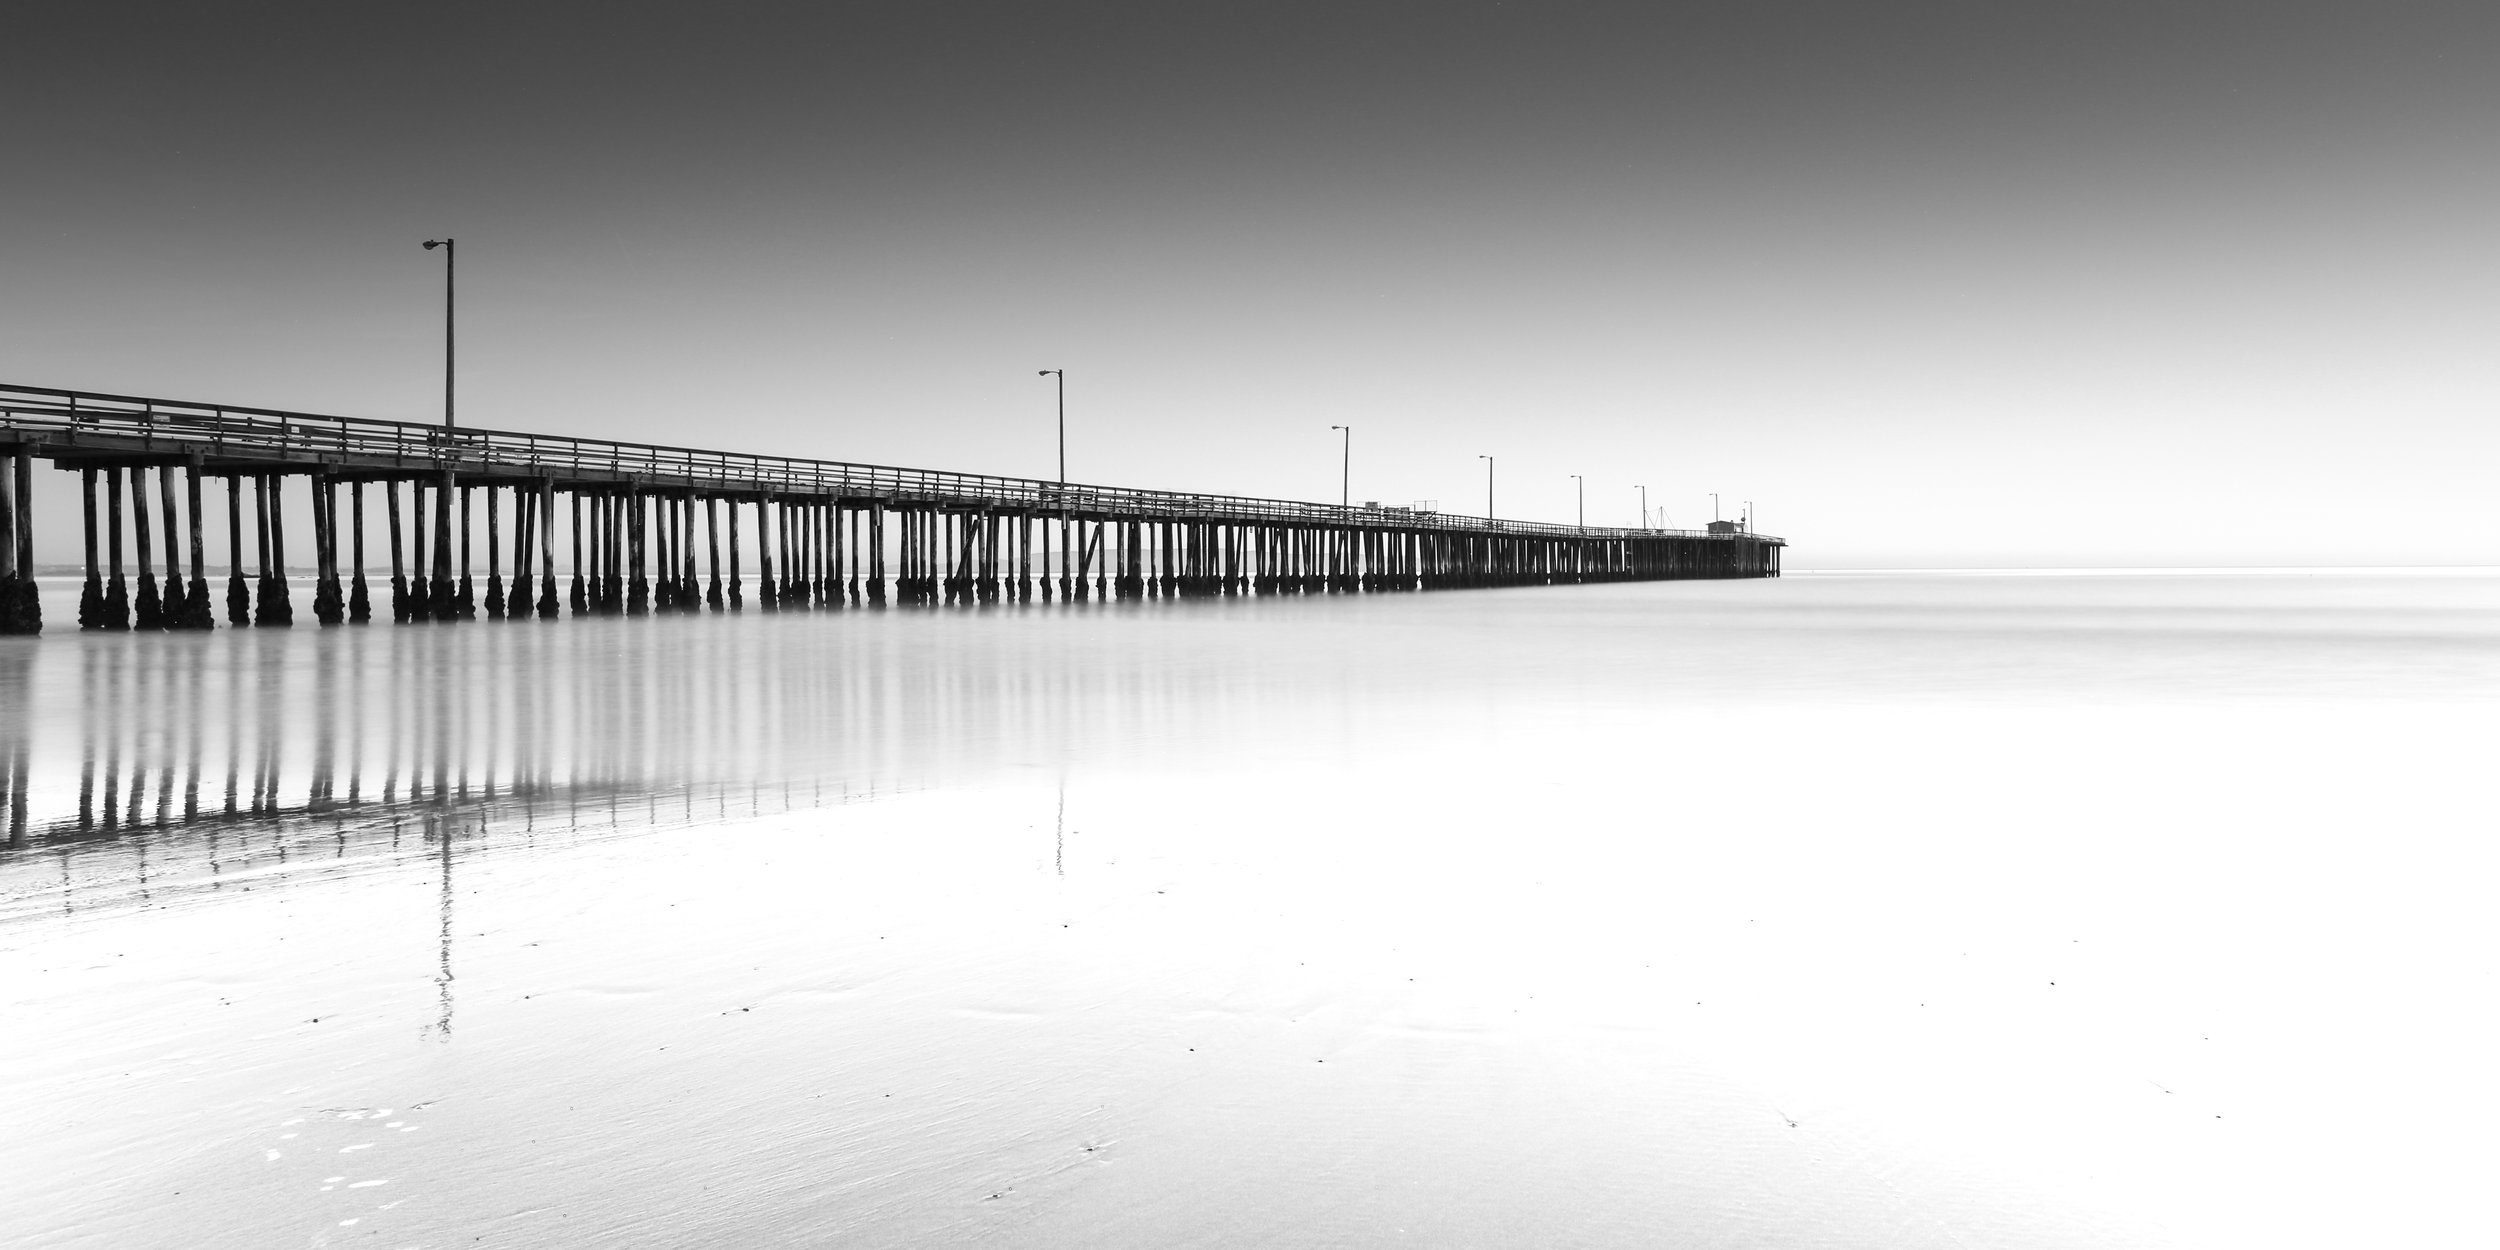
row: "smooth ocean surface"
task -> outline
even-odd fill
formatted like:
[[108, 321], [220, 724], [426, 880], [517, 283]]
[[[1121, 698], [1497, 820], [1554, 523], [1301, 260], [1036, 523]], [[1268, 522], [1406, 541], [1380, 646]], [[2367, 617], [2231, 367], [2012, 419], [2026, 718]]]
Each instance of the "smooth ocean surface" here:
[[1787, 579], [1235, 602], [82, 637], [56, 582], [50, 638], [0, 641], [0, 752], [26, 752], [25, 825], [0, 854], [0, 1242], [25, 1247], [378, 1246], [2460, 1246], [2496, 1244], [2493, 723], [2500, 706], [2500, 573], [2484, 571], [1789, 575]]

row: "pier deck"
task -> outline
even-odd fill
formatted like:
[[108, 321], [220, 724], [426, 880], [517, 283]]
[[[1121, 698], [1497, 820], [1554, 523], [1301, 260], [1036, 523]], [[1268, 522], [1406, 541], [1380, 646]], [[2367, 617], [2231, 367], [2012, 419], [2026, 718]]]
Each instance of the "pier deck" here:
[[[87, 554], [80, 617], [85, 629], [212, 627], [205, 567], [204, 483], [224, 482], [229, 525], [228, 624], [288, 625], [283, 478], [309, 478], [317, 618], [325, 625], [369, 620], [363, 491], [369, 484], [385, 495], [393, 620], [471, 620], [478, 615], [474, 568], [483, 549], [487, 617], [557, 617], [557, 512], [568, 509], [574, 614], [743, 609], [745, 549], [753, 543], [761, 608], [789, 611], [916, 603], [1409, 590], [1594, 581], [1778, 576], [1783, 539], [1754, 533], [1579, 527], [1412, 510], [1123, 488], [486, 429], [465, 428], [0, 384], [0, 633], [39, 631], [33, 576], [30, 462], [39, 457], [83, 476]], [[165, 579], [159, 589], [147, 479], [158, 485]], [[136, 591], [123, 558], [125, 528], [136, 547]], [[247, 527], [260, 574], [246, 585]], [[481, 495], [485, 541], [471, 541]], [[177, 518], [187, 511], [187, 543], [177, 542]], [[753, 531], [742, 541], [741, 516], [751, 508]], [[351, 494], [342, 535], [339, 491]]]

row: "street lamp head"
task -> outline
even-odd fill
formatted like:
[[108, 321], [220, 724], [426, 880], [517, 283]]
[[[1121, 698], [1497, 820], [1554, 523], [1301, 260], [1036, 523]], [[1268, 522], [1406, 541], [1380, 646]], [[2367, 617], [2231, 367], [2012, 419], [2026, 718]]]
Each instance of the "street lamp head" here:
[[1060, 374], [1064, 371], [1053, 369], [1044, 369], [1038, 371], [1037, 376], [1049, 376], [1055, 374]]
[[423, 247], [427, 250], [432, 250], [440, 246], [446, 246], [451, 240], [428, 240], [423, 243]]

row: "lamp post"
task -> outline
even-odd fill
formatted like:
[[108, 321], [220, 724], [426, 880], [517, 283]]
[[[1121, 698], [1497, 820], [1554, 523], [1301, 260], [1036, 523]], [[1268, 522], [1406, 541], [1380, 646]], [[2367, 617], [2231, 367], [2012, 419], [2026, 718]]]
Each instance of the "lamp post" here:
[[1343, 448], [1341, 470], [1341, 508], [1350, 506], [1350, 443], [1351, 427], [1344, 425], [1331, 425], [1331, 430], [1343, 431]]
[[[456, 483], [449, 446], [445, 448], [440, 470], [434, 520], [435, 533], [431, 590], [418, 597], [426, 604], [422, 616], [447, 622], [458, 618], [458, 592], [452, 580], [452, 499]], [[424, 241], [426, 251], [441, 247], [446, 252], [445, 357], [444, 417], [446, 433], [455, 428], [454, 389], [454, 286], [456, 254], [452, 238]], [[420, 516], [417, 521], [421, 529], [425, 520]], [[421, 581], [426, 574], [419, 570]]]
[[1494, 457], [1490, 455], [1482, 455], [1478, 457], [1487, 463], [1487, 517], [1489, 524], [1494, 518], [1493, 492], [1494, 486]]
[[1718, 492], [1710, 492], [1710, 496], [1713, 501], [1713, 520], [1715, 524], [1720, 518], [1720, 500]]
[[1577, 524], [1580, 529], [1585, 530], [1585, 483], [1583, 475], [1574, 474], [1570, 475], [1576, 483], [1578, 516]]
[[455, 353], [454, 320], [454, 308], [456, 256], [455, 241], [450, 238], [424, 241], [423, 246], [427, 251], [440, 247], [445, 250], [446, 257], [444, 425], [447, 430], [456, 427], [453, 390]]
[[1064, 369], [1045, 369], [1039, 371], [1038, 376], [1054, 376], [1057, 380], [1057, 409], [1058, 482], [1061, 487], [1066, 486], [1065, 455], [1065, 426]]
[[1645, 531], [1650, 528], [1650, 515], [1646, 503], [1646, 485], [1636, 485], [1636, 489], [1640, 492], [1641, 506], [1642, 527]]

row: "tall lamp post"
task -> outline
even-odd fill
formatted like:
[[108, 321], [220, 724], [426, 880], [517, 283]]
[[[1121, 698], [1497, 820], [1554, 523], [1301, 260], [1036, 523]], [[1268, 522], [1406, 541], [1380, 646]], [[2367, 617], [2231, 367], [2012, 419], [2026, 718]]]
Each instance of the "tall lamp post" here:
[[424, 241], [423, 246], [427, 251], [442, 247], [446, 255], [444, 424], [447, 430], [456, 427], [453, 390], [455, 349], [455, 336], [454, 308], [456, 256], [455, 241], [450, 238]]
[[1351, 427], [1344, 425], [1331, 425], [1331, 430], [1343, 431], [1343, 448], [1341, 468], [1341, 508], [1350, 506], [1350, 441]]
[[[452, 580], [452, 498], [456, 484], [449, 448], [445, 448], [437, 489], [434, 524], [435, 533], [430, 590], [415, 595], [415, 602], [425, 605], [418, 619], [455, 620], [458, 615], [458, 592]], [[454, 287], [456, 253], [453, 239], [425, 240], [424, 249], [444, 248], [446, 257], [444, 421], [446, 432], [455, 428], [454, 389]], [[419, 569], [420, 580], [426, 576], [425, 570]], [[425, 522], [420, 514], [418, 524], [421, 528]]]
[[1643, 530], [1650, 529], [1650, 515], [1646, 503], [1646, 485], [1637, 485], [1636, 489], [1640, 492], [1642, 525]]
[[1575, 481], [1577, 494], [1578, 528], [1585, 530], [1585, 483], [1583, 475], [1573, 474], [1569, 475]]
[[1063, 488], [1066, 484], [1065, 455], [1065, 426], [1064, 369], [1045, 369], [1039, 371], [1038, 376], [1054, 376], [1057, 380], [1057, 409], [1058, 482]]
[[1487, 463], [1487, 516], [1488, 522], [1492, 521], [1494, 517], [1493, 492], [1494, 488], [1494, 457], [1490, 455], [1482, 455], [1478, 457]]
[[1720, 518], [1720, 498], [1718, 492], [1710, 492], [1710, 496], [1713, 501], [1713, 520], [1715, 524]]

